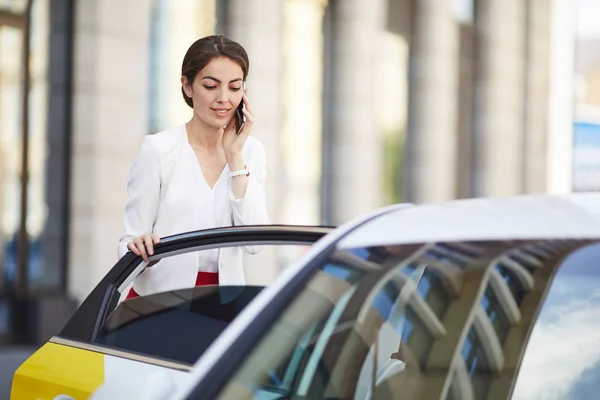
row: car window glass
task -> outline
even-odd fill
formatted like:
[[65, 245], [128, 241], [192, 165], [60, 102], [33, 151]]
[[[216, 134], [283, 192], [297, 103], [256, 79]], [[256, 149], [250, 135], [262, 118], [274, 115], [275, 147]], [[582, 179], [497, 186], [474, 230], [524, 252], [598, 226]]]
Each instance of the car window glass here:
[[227, 326], [263, 288], [255, 286], [207, 286], [196, 288], [165, 292], [123, 301], [107, 319], [97, 335], [96, 343], [135, 353], [192, 365]]
[[[264, 285], [256, 285], [251, 282], [271, 283], [290, 261], [302, 255], [309, 245], [283, 245], [263, 245], [258, 255], [244, 255], [244, 268], [248, 282], [246, 286], [216, 286], [192, 287], [157, 293], [127, 300], [123, 300], [130, 288], [127, 288], [115, 309], [110, 312], [95, 337], [95, 343], [136, 354], [155, 357], [166, 360], [191, 365], [196, 361], [225, 328], [247, 305], [263, 289]], [[160, 262], [169, 261], [171, 267], [176, 270], [179, 261], [188, 262], [193, 258], [177, 255], [163, 258]]]
[[[544, 311], [568, 285], [573, 293], [579, 288], [586, 288], [570, 305], [593, 304], [600, 298], [597, 279], [580, 286], [568, 264], [561, 261], [587, 243], [577, 240], [559, 241], [514, 241], [447, 243], [340, 250], [333, 253], [314, 275], [236, 370], [220, 394], [222, 399], [261, 398], [395, 399], [400, 398], [486, 399], [491, 393], [503, 398], [546, 398], [551, 377], [569, 375], [589, 383], [574, 385], [579, 391], [564, 392], [581, 394], [584, 386], [592, 391], [594, 372], [600, 360], [593, 351], [583, 362], [580, 352], [570, 346], [572, 357], [560, 351], [553, 357], [540, 355], [549, 351], [541, 335], [548, 331], [536, 324], [539, 308], [543, 322]], [[549, 373], [538, 377], [538, 392], [532, 391], [529, 379], [519, 377], [534, 375], [540, 360], [550, 357], [554, 362], [546, 367]], [[578, 361], [578, 368], [568, 373], [562, 369], [559, 355]], [[587, 268], [588, 276], [598, 276], [597, 268]], [[588, 256], [588, 261], [577, 263], [595, 266], [594, 258]], [[533, 339], [538, 335], [537, 343], [526, 340], [533, 328]], [[548, 323], [557, 320], [555, 309]], [[581, 340], [575, 341], [593, 345], [597, 342]], [[521, 356], [525, 360], [519, 373]], [[596, 247], [595, 254], [597, 261], [600, 251]], [[537, 345], [540, 354], [534, 356]], [[565, 396], [557, 398], [586, 398]]]
[[598, 383], [600, 379], [600, 273], [599, 269], [600, 251], [600, 244], [592, 244], [584, 247], [572, 253], [560, 263], [549, 285], [540, 285], [540, 289], [547, 287], [547, 293], [535, 325], [532, 330], [527, 348], [523, 355], [518, 377], [515, 384], [513, 399], [551, 398], [560, 399], [594, 399], [598, 397]]

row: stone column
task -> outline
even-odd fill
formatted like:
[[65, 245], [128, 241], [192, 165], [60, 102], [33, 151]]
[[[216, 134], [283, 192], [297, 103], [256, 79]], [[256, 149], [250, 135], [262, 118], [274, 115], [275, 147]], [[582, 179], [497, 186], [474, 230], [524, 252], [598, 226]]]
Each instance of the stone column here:
[[409, 116], [404, 165], [404, 192], [406, 200], [414, 203], [445, 201], [457, 197], [457, 161], [458, 95], [459, 75], [458, 71], [459, 53], [459, 26], [453, 15], [450, 2], [431, 0], [414, 1], [412, 38], [410, 43], [409, 92]]
[[148, 73], [149, 26], [151, 5], [149, 0], [130, 2], [98, 0], [79, 2], [76, 8], [73, 95], [72, 162], [69, 271], [68, 291], [81, 301], [117, 261], [117, 242], [123, 230], [123, 211], [127, 199], [126, 184], [130, 166], [138, 152], [141, 139], [147, 133]]
[[[267, 159], [267, 204], [272, 223], [282, 223], [282, 198], [283, 188], [281, 182], [283, 163], [282, 150], [283, 94], [282, 88], [284, 72], [283, 35], [283, 0], [228, 0], [224, 30], [226, 35], [244, 46], [249, 56], [250, 66], [247, 84], [248, 96], [252, 106], [255, 121], [252, 133], [265, 147]], [[273, 246], [265, 246], [262, 252], [255, 256], [245, 256], [244, 262], [247, 282], [251, 284], [269, 284], [279, 272], [277, 252]]]
[[573, 39], [575, 34], [575, 7], [574, 2], [567, 0], [552, 0], [551, 7], [550, 69], [549, 92], [547, 159], [547, 191], [552, 194], [563, 194], [572, 192], [573, 188], [572, 176], [573, 170], [573, 96], [574, 90], [573, 85], [575, 48]]
[[376, 91], [377, 64], [384, 55], [380, 53], [378, 44], [385, 25], [386, 0], [330, 0], [329, 5], [330, 31], [325, 54], [329, 54], [326, 63], [326, 128], [324, 132], [323, 175], [322, 174], [324, 193], [329, 197], [324, 200], [324, 218], [327, 223], [340, 224], [382, 205], [382, 136], [377, 121], [376, 97], [386, 95]]
[[284, 53], [285, 61], [283, 93], [284, 123], [282, 131], [284, 174], [282, 181], [282, 222], [294, 224], [320, 224], [320, 183], [321, 167], [323, 46], [322, 29], [325, 0], [286, 0], [284, 4]]
[[547, 186], [546, 177], [547, 161], [546, 157], [548, 122], [548, 101], [550, 50], [550, 17], [551, 0], [527, 0], [527, 58], [526, 83], [525, 128], [525, 193], [545, 193]]
[[525, 33], [524, 29], [526, 3], [521, 0], [479, 0], [475, 9], [476, 38], [474, 103], [473, 159], [472, 196], [496, 196], [515, 195], [523, 192], [524, 148], [523, 117], [524, 109]]
[[283, 43], [283, 2], [279, 0], [229, 0], [226, 34], [232, 39], [240, 43], [247, 51], [250, 61], [250, 67], [247, 85], [249, 101], [251, 102], [255, 120], [252, 135], [262, 142], [266, 150], [268, 166], [267, 193], [268, 208], [271, 219], [274, 223], [280, 222], [280, 197], [281, 191], [279, 174], [282, 166], [281, 153], [282, 116], [283, 112], [282, 101], [282, 86], [284, 70]]

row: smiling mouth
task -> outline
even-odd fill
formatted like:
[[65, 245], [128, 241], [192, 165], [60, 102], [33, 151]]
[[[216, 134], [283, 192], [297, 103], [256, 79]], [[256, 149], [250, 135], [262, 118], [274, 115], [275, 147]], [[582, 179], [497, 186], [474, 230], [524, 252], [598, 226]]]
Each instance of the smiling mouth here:
[[219, 116], [225, 116], [229, 113], [230, 109], [211, 109]]

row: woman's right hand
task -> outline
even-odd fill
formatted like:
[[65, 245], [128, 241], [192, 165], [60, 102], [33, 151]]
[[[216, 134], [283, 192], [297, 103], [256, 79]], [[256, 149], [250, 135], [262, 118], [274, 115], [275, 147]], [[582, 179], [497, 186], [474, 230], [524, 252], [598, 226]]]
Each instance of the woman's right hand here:
[[137, 255], [142, 257], [145, 262], [149, 262], [149, 256], [152, 256], [154, 253], [154, 245], [160, 243], [160, 239], [154, 232], [149, 234], [145, 234], [133, 240], [127, 244], [127, 248], [132, 252]]

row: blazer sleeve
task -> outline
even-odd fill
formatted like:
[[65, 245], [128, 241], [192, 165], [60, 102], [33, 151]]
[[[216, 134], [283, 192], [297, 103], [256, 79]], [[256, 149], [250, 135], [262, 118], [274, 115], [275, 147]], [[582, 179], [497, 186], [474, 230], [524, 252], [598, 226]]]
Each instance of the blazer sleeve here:
[[267, 173], [266, 168], [266, 155], [264, 147], [260, 142], [256, 141], [249, 154], [247, 164], [250, 171], [249, 181], [243, 198], [236, 199], [231, 188], [229, 190], [229, 198], [233, 215], [233, 222], [234, 226], [247, 225], [263, 225], [270, 224], [270, 219], [267, 211], [265, 186]]
[[125, 208], [124, 217], [124, 232], [119, 241], [117, 252], [119, 259], [128, 252], [127, 244], [135, 238], [147, 233], [153, 232], [153, 228], [156, 220], [159, 204], [161, 183], [160, 174], [160, 159], [150, 143], [151, 137], [146, 137], [143, 141], [138, 155], [131, 168], [127, 185], [128, 195], [128, 201]]

